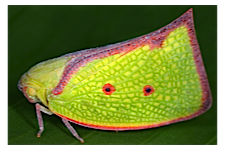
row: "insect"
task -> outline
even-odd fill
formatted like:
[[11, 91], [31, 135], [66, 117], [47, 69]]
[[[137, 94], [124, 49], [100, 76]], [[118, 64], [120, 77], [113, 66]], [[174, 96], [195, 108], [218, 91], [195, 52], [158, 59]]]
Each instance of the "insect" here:
[[80, 142], [84, 142], [69, 122], [75, 123], [86, 127], [105, 130], [113, 130], [117, 131], [143, 129], [157, 127], [193, 118], [205, 112], [211, 107], [212, 99], [207, 77], [198, 43], [196, 37], [194, 27], [192, 9], [190, 9], [174, 21], [158, 30], [142, 36], [123, 42], [98, 48], [89, 49], [68, 54], [49, 60], [37, 64], [22, 76], [18, 83], [18, 87], [24, 94], [28, 101], [35, 104], [39, 129], [37, 136], [40, 137], [44, 129], [41, 112], [51, 115], [54, 114], [60, 117], [65, 125], [69, 130]]

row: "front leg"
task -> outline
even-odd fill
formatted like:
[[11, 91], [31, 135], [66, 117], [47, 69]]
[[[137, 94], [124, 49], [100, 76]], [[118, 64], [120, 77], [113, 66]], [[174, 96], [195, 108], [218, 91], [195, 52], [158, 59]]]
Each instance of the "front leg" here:
[[52, 115], [53, 114], [50, 110], [42, 106], [38, 103], [35, 104], [36, 110], [37, 118], [39, 126], [39, 132], [37, 133], [37, 137], [40, 137], [42, 132], [44, 131], [43, 120], [41, 113], [42, 112], [47, 113], [45, 114]]

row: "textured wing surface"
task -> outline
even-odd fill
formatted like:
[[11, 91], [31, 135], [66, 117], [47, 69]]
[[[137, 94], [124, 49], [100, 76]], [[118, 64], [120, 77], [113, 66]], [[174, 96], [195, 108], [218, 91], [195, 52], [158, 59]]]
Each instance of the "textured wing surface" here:
[[[60, 95], [53, 96], [49, 98], [49, 107], [52, 111], [77, 123], [91, 127], [102, 129], [131, 129], [157, 126], [161, 124], [167, 124], [172, 120], [181, 119], [189, 116], [197, 112], [200, 108], [202, 104], [202, 89], [199, 75], [196, 67], [187, 27], [180, 26], [168, 34], [161, 47], [156, 47], [153, 49], [147, 44], [127, 53], [122, 53], [99, 59], [96, 59], [88, 63], [77, 72], [70, 80]], [[103, 91], [103, 86], [109, 83], [114, 86], [115, 90], [111, 95], [106, 95]], [[149, 95], [145, 96], [143, 89], [147, 85], [154, 87], [154, 92]]]

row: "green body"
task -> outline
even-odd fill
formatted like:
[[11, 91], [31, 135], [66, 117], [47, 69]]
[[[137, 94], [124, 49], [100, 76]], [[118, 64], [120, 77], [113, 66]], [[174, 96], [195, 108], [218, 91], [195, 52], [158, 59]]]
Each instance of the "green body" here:
[[[103, 129], [133, 127], [137, 128], [147, 126], [153, 126], [157, 124], [165, 123], [180, 118], [189, 116], [197, 112], [200, 108], [202, 104], [202, 91], [200, 79], [194, 59], [193, 52], [189, 39], [188, 30], [185, 26], [180, 26], [169, 34], [163, 43], [162, 47], [151, 48], [148, 44], [133, 50], [126, 54], [122, 53], [99, 59], [96, 59], [91, 62], [87, 63], [84, 67], [80, 67], [78, 72], [72, 76], [68, 83], [61, 94], [57, 95], [52, 94], [51, 92], [57, 84], [61, 77], [66, 64], [71, 58], [70, 56], [66, 57], [61, 57], [41, 63], [31, 69], [22, 77], [21, 82], [36, 89], [37, 95], [29, 97], [33, 99], [35, 98], [39, 100], [54, 113], [67, 118], [75, 122], [91, 127], [98, 128], [98, 126]], [[111, 95], [107, 95], [102, 91], [102, 87], [108, 83], [112, 84], [115, 88], [115, 92]], [[148, 96], [144, 96], [143, 89], [144, 85], [152, 85], [156, 91]]]

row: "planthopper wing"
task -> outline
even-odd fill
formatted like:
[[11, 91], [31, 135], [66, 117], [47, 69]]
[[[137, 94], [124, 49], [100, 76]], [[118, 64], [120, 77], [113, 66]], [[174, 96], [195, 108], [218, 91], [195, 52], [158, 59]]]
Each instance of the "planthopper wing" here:
[[65, 55], [71, 57], [65, 68], [59, 83], [48, 97], [48, 101], [49, 109], [56, 114], [78, 124], [93, 128], [108, 130], [129, 130], [149, 128], [165, 125], [176, 122], [190, 119], [201, 114], [210, 108], [212, 101], [211, 94], [207, 78], [198, 43], [195, 34], [193, 21], [192, 8], [180, 17], [174, 21], [158, 30], [142, 36], [123, 42], [99, 48], [91, 49]]

